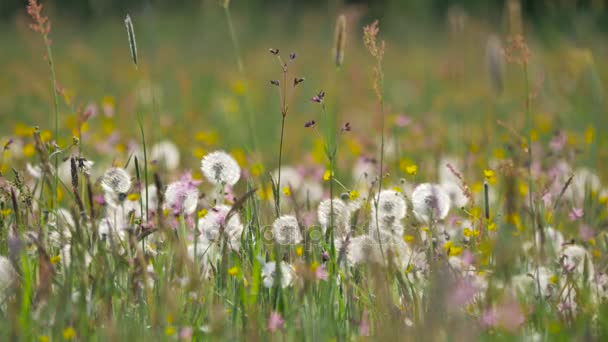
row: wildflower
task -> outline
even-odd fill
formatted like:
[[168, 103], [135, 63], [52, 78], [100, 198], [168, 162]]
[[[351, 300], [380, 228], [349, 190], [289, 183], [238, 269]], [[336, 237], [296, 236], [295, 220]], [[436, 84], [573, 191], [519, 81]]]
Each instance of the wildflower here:
[[282, 190], [283, 194], [288, 197], [291, 196], [291, 190], [290, 188], [286, 186], [287, 187], [283, 187]]
[[[390, 216], [395, 220], [399, 220], [405, 217], [407, 209], [406, 203], [401, 194], [394, 190], [384, 190], [380, 192], [379, 198], [379, 202], [377, 203], [378, 213], [379, 218], [383, 219]], [[372, 218], [375, 218], [376, 214], [376, 209], [375, 205], [372, 209]]]
[[60, 255], [55, 255], [57, 256], [54, 256], [50, 258], [50, 262], [54, 265], [58, 264], [59, 263], [61, 259]]
[[232, 276], [236, 276], [238, 274], [239, 270], [240, 269], [236, 266], [231, 267], [228, 271], [228, 275]]
[[235, 159], [224, 151], [215, 151], [205, 156], [201, 162], [201, 169], [206, 178], [213, 184], [224, 184], [230, 186], [234, 186], [240, 178], [240, 168]]
[[170, 171], [175, 170], [179, 167], [180, 159], [180, 155], [178, 147], [174, 143], [170, 141], [165, 140], [160, 142], [156, 144], [152, 147], [150, 155], [151, 159], [156, 161], [160, 165], [166, 169]]
[[[266, 262], [261, 270], [263, 283], [266, 288], [270, 288], [274, 286], [276, 281], [275, 276], [276, 266], [276, 262]], [[285, 288], [291, 285], [296, 275], [295, 270], [292, 266], [283, 261], [282, 260], [280, 264], [281, 270], [281, 287]]]
[[50, 341], [49, 337], [45, 335], [42, 335], [38, 337], [38, 341], [41, 342], [48, 342]]
[[418, 169], [416, 164], [412, 164], [405, 167], [405, 170], [408, 175], [415, 176], [417, 172], [417, 168]]
[[[279, 188], [284, 189], [282, 188], [288, 187], [294, 190], [299, 189], [301, 184], [303, 180], [301, 174], [295, 168], [288, 166], [284, 166], [280, 168], [281, 177], [280, 184], [278, 184]], [[272, 173], [272, 178], [275, 182], [278, 178], [278, 169]]]
[[322, 103], [324, 99], [325, 95], [325, 92], [321, 90], [321, 91], [310, 100], [313, 102], [318, 103]]
[[104, 174], [102, 178], [101, 185], [104, 191], [109, 192], [121, 194], [126, 194], [129, 190], [131, 186], [131, 180], [129, 175], [124, 169], [120, 168], [109, 168]]
[[[319, 204], [317, 212], [318, 220], [322, 227], [324, 234], [331, 223], [336, 227], [338, 235], [343, 235], [347, 233], [349, 229], [348, 224], [350, 220], [350, 212], [344, 202], [338, 198], [334, 198], [333, 200], [328, 199], [324, 200]], [[332, 208], [333, 206], [333, 221], [331, 218]]]
[[351, 201], [357, 200], [359, 197], [359, 192], [356, 190], [351, 190], [350, 192], [349, 190], [348, 196]]
[[302, 237], [297, 220], [294, 216], [288, 215], [283, 215], [275, 220], [272, 227], [273, 237], [280, 245], [295, 244], [302, 242]]
[[232, 215], [226, 223], [226, 217], [230, 210], [230, 207], [225, 205], [220, 205], [210, 209], [206, 215], [199, 219], [198, 226], [202, 231], [202, 233], [205, 239], [212, 242], [218, 241], [221, 231], [227, 237], [231, 248], [236, 249], [239, 247], [241, 234], [243, 230], [243, 226], [238, 215]]
[[432, 220], [443, 220], [447, 215], [451, 206], [450, 198], [443, 188], [438, 185], [428, 183], [424, 183], [417, 186], [412, 193], [412, 201], [414, 214], [418, 220], [428, 223]]
[[75, 331], [72, 327], [68, 327], [63, 330], [63, 336], [65, 340], [72, 340], [75, 336]]
[[485, 169], [483, 172], [485, 179], [492, 185], [496, 183], [496, 176], [494, 171], [490, 169]]
[[444, 182], [439, 185], [445, 190], [448, 195], [452, 204], [457, 208], [461, 208], [465, 207], [468, 203], [469, 199], [461, 187], [461, 186], [456, 183], [447, 181], [449, 182]]
[[169, 336], [173, 336], [176, 332], [175, 328], [171, 325], [168, 325], [165, 329], [165, 335]]
[[300, 258], [303, 254], [303, 248], [302, 246], [298, 246], [296, 249], [296, 255], [300, 256]]
[[166, 190], [165, 195], [166, 202], [165, 203], [165, 208], [172, 210], [173, 215], [189, 215], [195, 212], [197, 206], [199, 193], [194, 182], [186, 180], [181, 180], [169, 184]]
[[323, 175], [323, 180], [326, 181], [330, 181], [334, 176], [334, 172], [330, 170], [326, 170]]
[[326, 269], [325, 265], [321, 265], [315, 268], [315, 278], [318, 280], [322, 280], [327, 281], [329, 276], [329, 274]]
[[8, 258], [4, 256], [0, 256], [0, 298], [3, 297], [6, 292], [18, 278], [18, 275], [11, 262]]
[[268, 326], [267, 327], [269, 331], [273, 333], [278, 330], [279, 330], [283, 327], [284, 323], [284, 319], [282, 318], [281, 314], [275, 311], [273, 311], [270, 315], [268, 322]]
[[559, 260], [561, 265], [566, 272], [572, 273], [580, 280], [582, 280], [583, 274], [587, 273], [588, 280], [591, 281], [595, 274], [591, 258], [588, 252], [582, 247], [578, 245], [567, 245], [562, 249]]
[[584, 212], [582, 208], [572, 208], [572, 209], [568, 215], [570, 221], [575, 221], [583, 217], [584, 213]]

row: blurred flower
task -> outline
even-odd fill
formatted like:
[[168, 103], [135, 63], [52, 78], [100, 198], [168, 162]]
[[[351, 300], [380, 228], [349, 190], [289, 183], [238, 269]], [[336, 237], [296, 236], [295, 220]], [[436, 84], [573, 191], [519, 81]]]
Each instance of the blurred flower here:
[[267, 327], [269, 331], [273, 333], [278, 330], [279, 330], [283, 327], [284, 323], [284, 319], [282, 318], [281, 314], [275, 311], [272, 311], [270, 315], [268, 322], [268, 326]]
[[275, 220], [272, 226], [272, 230], [274, 239], [281, 245], [296, 244], [302, 242], [302, 236], [297, 220], [294, 216], [290, 215], [283, 215]]
[[450, 198], [443, 188], [436, 184], [424, 183], [417, 186], [412, 193], [412, 201], [414, 214], [419, 221], [428, 223], [432, 220], [441, 220], [445, 218], [449, 211], [451, 203], [450, 202]]
[[201, 229], [203, 237], [209, 241], [215, 242], [219, 241], [220, 235], [222, 233], [227, 237], [229, 246], [234, 250], [238, 250], [240, 244], [240, 240], [243, 229], [243, 226], [239, 217], [238, 214], [233, 215], [226, 221], [227, 216], [230, 211], [230, 207], [226, 205], [219, 205], [208, 210], [207, 214], [198, 220], [198, 228]]
[[[276, 262], [266, 262], [262, 268], [262, 277], [263, 283], [266, 288], [270, 288], [274, 286], [276, 281]], [[282, 260], [280, 264], [281, 270], [281, 287], [285, 288], [291, 285], [296, 275], [295, 270], [292, 266], [283, 261]]]
[[170, 141], [165, 140], [158, 143], [153, 146], [151, 151], [150, 158], [156, 162], [167, 170], [171, 171], [175, 170], [179, 167], [180, 159], [180, 155], [178, 147], [174, 143]]
[[570, 220], [571, 221], [575, 221], [583, 217], [584, 213], [583, 209], [581, 208], [571, 208], [573, 209], [569, 212], [568, 216]]
[[109, 168], [104, 174], [102, 178], [101, 185], [104, 191], [108, 192], [112, 192], [122, 194], [126, 194], [129, 190], [131, 186], [131, 180], [129, 175], [124, 169], [120, 168]]
[[220, 185], [218, 184], [233, 186], [237, 183], [240, 178], [240, 168], [235, 159], [224, 151], [215, 151], [202, 158], [201, 165], [201, 169], [206, 178], [213, 184]]
[[197, 205], [199, 192], [195, 185], [190, 182], [181, 180], [169, 184], [165, 192], [165, 208], [172, 210], [173, 215], [189, 215], [195, 212]]
[[[334, 198], [333, 200], [327, 199], [323, 200], [318, 206], [317, 211], [318, 220], [322, 227], [324, 234], [332, 222], [335, 229], [335, 236], [344, 236], [349, 230], [350, 212], [344, 202], [338, 198]], [[331, 217], [333, 212], [333, 220]]]

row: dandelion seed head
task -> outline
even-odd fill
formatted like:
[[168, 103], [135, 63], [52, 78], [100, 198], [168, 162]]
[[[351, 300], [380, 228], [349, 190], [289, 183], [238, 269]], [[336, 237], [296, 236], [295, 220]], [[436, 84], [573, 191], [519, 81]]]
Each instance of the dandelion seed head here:
[[174, 215], [189, 215], [195, 212], [198, 202], [198, 197], [199, 193], [197, 187], [187, 181], [180, 180], [169, 184], [165, 193], [165, 209], [173, 210], [172, 211]]
[[[272, 261], [264, 264], [261, 271], [263, 283], [264, 287], [271, 288], [275, 285], [276, 281], [276, 262]], [[293, 266], [283, 261], [282, 260], [280, 264], [281, 270], [281, 287], [284, 288], [291, 286], [296, 276], [295, 269]]]
[[274, 239], [281, 245], [296, 244], [302, 242], [302, 237], [297, 220], [294, 216], [290, 215], [283, 215], [275, 220], [272, 226], [272, 230]]
[[152, 147], [150, 156], [152, 160], [156, 160], [159, 165], [170, 171], [176, 170], [179, 166], [180, 160], [180, 155], [178, 147], [171, 141], [166, 140], [156, 144]]
[[595, 273], [591, 257], [587, 250], [581, 246], [577, 245], [571, 244], [563, 247], [560, 256], [560, 261], [562, 266], [566, 272], [572, 272], [581, 281], [586, 269], [590, 281], [593, 278]]
[[319, 205], [317, 210], [318, 220], [321, 225], [324, 233], [330, 225], [332, 209], [332, 203], [333, 205], [333, 221], [336, 231], [336, 236], [345, 235], [349, 230], [350, 212], [344, 202], [338, 198], [334, 198], [333, 200], [327, 199], [323, 200]]
[[131, 186], [131, 180], [129, 175], [124, 169], [120, 168], [111, 168], [106, 171], [102, 177], [101, 184], [103, 190], [107, 192], [119, 193], [126, 194], [129, 190]]
[[451, 204], [449, 196], [441, 186], [434, 184], [424, 183], [417, 186], [412, 193], [412, 201], [414, 214], [418, 220], [423, 222], [428, 223], [432, 220], [442, 220], [447, 216]]
[[6, 292], [10, 287], [17, 279], [18, 275], [11, 262], [8, 258], [4, 256], [0, 256], [0, 297], [4, 298]]
[[[293, 190], [298, 190], [303, 182], [303, 178], [299, 171], [294, 168], [290, 166], [283, 166], [280, 173], [281, 177], [279, 187], [281, 189], [285, 187], [289, 187]], [[272, 177], [275, 182], [279, 181], [278, 180], [278, 169], [272, 172]]]
[[[379, 200], [377, 204], [378, 216], [381, 221], [387, 218], [392, 217], [392, 221], [397, 221], [405, 217], [407, 209], [406, 203], [402, 195], [398, 192], [394, 190], [382, 190], [379, 196]], [[376, 214], [376, 208], [375, 204], [372, 208], [372, 220], [375, 220]], [[377, 197], [374, 199], [378, 199]]]
[[231, 216], [227, 223], [225, 220], [231, 208], [226, 205], [219, 205], [208, 210], [207, 214], [199, 219], [198, 223], [198, 227], [202, 232], [203, 236], [210, 241], [218, 241], [223, 227], [223, 233], [228, 239], [230, 244], [233, 249], [238, 249], [243, 228], [240, 218], [237, 214]]
[[465, 207], [468, 203], [469, 199], [458, 184], [453, 182], [445, 182], [440, 184], [440, 185], [445, 191], [448, 195], [450, 199], [452, 205], [457, 208], [461, 208]]
[[234, 186], [240, 178], [241, 172], [239, 165], [233, 157], [224, 151], [215, 151], [204, 156], [201, 162], [201, 170], [210, 183], [218, 185], [223, 185]]

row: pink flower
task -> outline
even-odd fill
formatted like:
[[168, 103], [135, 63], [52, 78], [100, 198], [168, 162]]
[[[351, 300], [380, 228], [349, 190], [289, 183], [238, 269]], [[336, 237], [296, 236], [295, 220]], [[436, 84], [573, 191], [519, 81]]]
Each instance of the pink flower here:
[[179, 337], [180, 339], [185, 340], [192, 340], [193, 330], [191, 327], [184, 327], [180, 330]]
[[568, 216], [571, 221], [575, 221], [583, 217], [584, 213], [583, 209], [581, 208], [572, 208], [571, 212], [568, 215]]
[[406, 127], [410, 125], [412, 121], [410, 117], [409, 117], [405, 115], [401, 114], [396, 116], [395, 121], [396, 126], [401, 127]]
[[321, 280], [327, 281], [329, 275], [326, 269], [325, 270], [325, 265], [320, 265], [322, 266], [318, 266], [315, 271], [315, 275], [316, 279]]
[[548, 208], [551, 206], [552, 200], [552, 196], [551, 192], [547, 191], [542, 197], [542, 200], [545, 207]]
[[495, 307], [491, 308], [484, 313], [481, 319], [484, 326], [503, 329], [512, 333], [516, 332], [525, 321], [524, 313], [518, 303], [512, 299], [501, 303]]
[[594, 238], [595, 237], [595, 233], [593, 229], [587, 225], [585, 224], [584, 224], [579, 227], [579, 236], [582, 240], [587, 241]]
[[282, 328], [284, 324], [284, 320], [281, 315], [281, 314], [275, 311], [272, 311], [270, 315], [267, 328], [268, 328], [268, 330], [274, 333], [276, 331]]
[[359, 334], [362, 336], [369, 336], [370, 334], [370, 328], [368, 319], [368, 315], [367, 311], [364, 311], [362, 314], [360, 323], [359, 328]]
[[551, 149], [555, 152], [558, 152], [563, 149], [567, 141], [567, 137], [564, 133], [560, 131], [558, 134], [556, 134], [554, 138], [550, 141], [549, 145]]
[[448, 296], [448, 301], [451, 306], [461, 307], [462, 306], [474, 299], [477, 290], [469, 280], [463, 280], [458, 282], [456, 286]]

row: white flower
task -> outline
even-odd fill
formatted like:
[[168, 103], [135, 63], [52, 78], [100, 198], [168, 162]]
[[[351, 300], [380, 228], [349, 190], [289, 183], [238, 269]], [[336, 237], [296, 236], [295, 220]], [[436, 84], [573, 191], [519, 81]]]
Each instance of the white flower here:
[[466, 206], [469, 200], [469, 199], [458, 184], [453, 182], [445, 182], [440, 185], [443, 188], [450, 198], [452, 204], [457, 208], [462, 208]]
[[8, 258], [4, 256], [0, 256], [0, 297], [4, 296], [6, 292], [10, 287], [16, 280], [18, 275], [13, 266], [11, 262]]
[[146, 204], [146, 193], [147, 191], [148, 206], [148, 210], [154, 210], [157, 208], [158, 204], [158, 195], [156, 185], [152, 184], [147, 187], [147, 189], [142, 189], [140, 194], [144, 207]]
[[221, 254], [220, 250], [220, 246], [216, 242], [210, 241], [205, 238], [200, 238], [196, 242], [189, 245], [187, 251], [189, 258], [193, 261], [199, 262], [201, 267], [203, 271], [203, 275], [208, 276], [210, 275], [210, 266], [215, 265], [219, 261]]
[[568, 272], [572, 272], [580, 282], [583, 280], [584, 273], [587, 272], [588, 279], [590, 282], [593, 278], [595, 273], [591, 257], [587, 251], [582, 246], [574, 245], [565, 245], [563, 248], [559, 259], [563, 268]]
[[202, 233], [205, 239], [214, 242], [218, 241], [223, 225], [223, 234], [228, 238], [228, 242], [233, 250], [237, 250], [239, 248], [241, 235], [243, 231], [243, 226], [237, 213], [232, 215], [226, 223], [226, 217], [231, 208], [226, 205], [219, 205], [209, 210], [206, 215], [199, 219], [198, 224], [198, 228], [202, 230]]
[[[285, 187], [289, 187], [294, 191], [300, 188], [300, 186], [302, 183], [302, 177], [298, 171], [294, 168], [289, 166], [284, 166], [280, 168], [281, 173], [280, 175], [281, 177], [279, 187], [279, 189], [283, 189]], [[273, 171], [272, 178], [274, 182], [278, 182], [278, 169]]]
[[[304, 180], [301, 184], [297, 192], [298, 200], [302, 203], [316, 203], [320, 201], [323, 196], [323, 187], [319, 182], [310, 180]], [[283, 172], [281, 177], [283, 180]]]
[[169, 171], [177, 169], [179, 167], [180, 159], [180, 155], [178, 147], [171, 141], [166, 140], [160, 142], [156, 144], [152, 147], [150, 156], [152, 160], [154, 160], [160, 165]]
[[[384, 190], [380, 192], [379, 200], [377, 204], [378, 210], [378, 215], [379, 219], [383, 219], [388, 217], [392, 217], [395, 222], [405, 217], [407, 208], [406, 203], [404, 199], [398, 191], [392, 190]], [[372, 220], [375, 220], [376, 214], [376, 205], [373, 205], [372, 208], [372, 215], [371, 213]], [[375, 195], [373, 199], [374, 203], [379, 198]]]
[[586, 168], [580, 168], [574, 171], [574, 176], [571, 183], [566, 190], [564, 194], [567, 198], [570, 198], [578, 203], [582, 202], [587, 194], [591, 192], [597, 192], [601, 189], [601, 185], [600, 178], [593, 172]]
[[195, 185], [188, 181], [177, 181], [168, 185], [165, 194], [165, 209], [171, 209], [174, 215], [181, 215], [179, 214], [189, 215], [195, 212], [197, 205], [199, 192]]
[[417, 186], [414, 190], [412, 195], [413, 211], [417, 219], [428, 224], [431, 220], [443, 220], [447, 215], [450, 208], [450, 198], [443, 188], [436, 184], [424, 183]]
[[124, 169], [120, 168], [111, 168], [106, 171], [102, 177], [101, 185], [104, 191], [124, 194], [128, 192], [131, 186], [131, 180], [129, 175]]
[[[544, 229], [544, 237], [545, 241], [544, 242], [545, 248], [549, 248], [553, 256], [557, 254], [561, 249], [564, 242], [563, 236], [560, 232], [549, 226]], [[537, 246], [541, 246], [541, 235], [538, 230], [536, 233], [536, 242]]]
[[283, 215], [275, 220], [272, 227], [273, 237], [280, 245], [295, 244], [302, 242], [302, 237], [297, 220], [294, 216], [290, 215]]
[[[268, 262], [264, 264], [261, 272], [262, 276], [263, 283], [266, 288], [270, 288], [274, 286], [276, 281], [275, 277], [276, 275], [276, 262]], [[292, 284], [296, 276], [295, 270], [293, 266], [283, 261], [282, 260], [280, 264], [281, 270], [281, 287], [286, 288]]]
[[48, 222], [47, 222], [49, 229], [49, 242], [55, 246], [59, 246], [65, 243], [70, 241], [71, 237], [71, 231], [75, 229], [75, 222], [70, 212], [66, 209], [62, 208], [58, 208], [55, 213], [49, 211]]
[[241, 169], [235, 159], [227, 153], [223, 151], [216, 151], [204, 156], [201, 162], [201, 169], [206, 178], [212, 183], [217, 185], [220, 184], [224, 184], [230, 186], [234, 186], [240, 178]]
[[374, 180], [377, 176], [378, 171], [378, 167], [377, 162], [373, 159], [362, 157], [357, 160], [353, 168], [352, 173], [353, 180], [356, 182], [364, 181], [365, 184], [368, 184]]
[[[322, 227], [324, 234], [332, 221], [335, 228], [335, 236], [343, 236], [347, 234], [350, 229], [350, 211], [343, 201], [338, 198], [334, 198], [333, 200], [328, 199], [324, 200], [319, 204], [317, 212], [318, 220]], [[331, 219], [332, 205], [333, 207], [333, 222]]]
[[515, 290], [516, 294], [527, 295], [535, 295], [540, 291], [541, 296], [548, 297], [554, 294], [555, 289], [551, 279], [553, 277], [553, 273], [545, 267], [538, 267], [538, 269], [534, 268], [529, 271], [529, 272], [512, 277], [512, 282], [513, 290]]
[[386, 235], [381, 241], [367, 235], [362, 235], [350, 239], [348, 242], [342, 241], [336, 244], [336, 249], [340, 251], [343, 247], [347, 250], [345, 251], [348, 263], [352, 266], [363, 263], [386, 264], [386, 258], [390, 256], [397, 267], [402, 268], [406, 267], [412, 256], [412, 252], [402, 239]]

